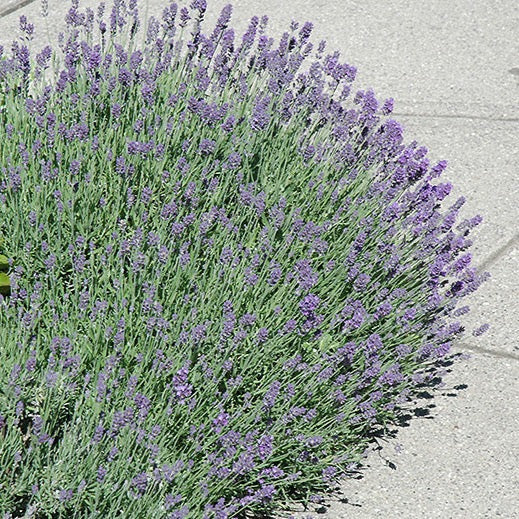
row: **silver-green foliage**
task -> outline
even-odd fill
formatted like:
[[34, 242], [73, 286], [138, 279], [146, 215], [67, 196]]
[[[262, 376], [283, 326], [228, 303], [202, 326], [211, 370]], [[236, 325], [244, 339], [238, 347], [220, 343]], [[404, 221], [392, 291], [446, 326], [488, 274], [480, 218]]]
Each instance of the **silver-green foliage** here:
[[[263, 511], [296, 497], [303, 502], [355, 466], [367, 445], [369, 431], [396, 418], [396, 404], [412, 392], [424, 369], [445, 355], [463, 328], [452, 320], [460, 299], [477, 288], [484, 278], [470, 266], [468, 233], [480, 220], [467, 220], [453, 230], [463, 198], [443, 212], [440, 205], [451, 185], [434, 183], [446, 163], [429, 168], [426, 149], [403, 145], [401, 127], [389, 118], [391, 99], [380, 108], [372, 92], [358, 92], [347, 106], [355, 71], [319, 46], [317, 59], [307, 73], [296, 73], [310, 51], [310, 23], [284, 34], [277, 49], [263, 33], [267, 19], [253, 18], [240, 46], [234, 47], [225, 9], [211, 38], [199, 32], [206, 2], [194, 1], [190, 11], [167, 7], [160, 21], [152, 19], [142, 50], [132, 36], [140, 20], [134, 4], [117, 1], [109, 24], [72, 6], [61, 48], [29, 60], [21, 39], [9, 58], [2, 56], [0, 71], [4, 106], [0, 114], [1, 165], [0, 194], [2, 253], [9, 259], [10, 296], [0, 302], [0, 510], [19, 518], [29, 509], [39, 517], [233, 517], [245, 511]], [[195, 21], [187, 53], [180, 52], [188, 14]], [[52, 60], [54, 76], [46, 86], [43, 78]]]

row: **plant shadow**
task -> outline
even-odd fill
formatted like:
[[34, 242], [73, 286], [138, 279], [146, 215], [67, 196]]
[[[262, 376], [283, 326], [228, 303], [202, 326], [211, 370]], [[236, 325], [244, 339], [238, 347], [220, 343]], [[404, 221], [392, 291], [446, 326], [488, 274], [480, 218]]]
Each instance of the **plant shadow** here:
[[[452, 367], [458, 358], [463, 358], [465, 354], [461, 353], [455, 353], [436, 361], [422, 372], [431, 376], [428, 380], [417, 384], [412, 388], [407, 402], [395, 406], [395, 420], [391, 423], [391, 427], [375, 427], [366, 434], [368, 442], [368, 450], [377, 452], [380, 456], [392, 470], [397, 470], [396, 464], [389, 459], [383, 457], [381, 453], [383, 446], [378, 440], [388, 441], [396, 438], [401, 427], [409, 427], [413, 419], [420, 418], [431, 420], [435, 418], [431, 413], [431, 409], [438, 407], [433, 402], [435, 397], [440, 396], [456, 397], [469, 387], [465, 384], [460, 384], [450, 388], [445, 387], [442, 376], [453, 371]], [[353, 501], [345, 496], [340, 486], [336, 485], [324, 495], [328, 504], [322, 503], [313, 506], [312, 511], [307, 507], [302, 511], [291, 511], [292, 515], [297, 512], [298, 516], [282, 516], [286, 517], [295, 517], [307, 519], [308, 515], [300, 515], [311, 513], [322, 515], [329, 511], [330, 502], [334, 501], [357, 508], [361, 508], [362, 504]], [[359, 480], [363, 479], [367, 465], [361, 464], [356, 469], [352, 470], [348, 478]], [[262, 515], [246, 516], [250, 519], [279, 519], [280, 515]]]

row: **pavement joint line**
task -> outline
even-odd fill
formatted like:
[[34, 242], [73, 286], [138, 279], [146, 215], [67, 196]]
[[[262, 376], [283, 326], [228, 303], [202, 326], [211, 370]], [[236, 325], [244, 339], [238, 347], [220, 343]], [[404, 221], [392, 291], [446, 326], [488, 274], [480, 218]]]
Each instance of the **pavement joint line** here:
[[18, 0], [13, 4], [9, 6], [8, 6], [2, 10], [0, 10], [0, 18], [8, 15], [34, 2], [36, 0]]
[[519, 118], [496, 117], [492, 117], [476, 115], [454, 114], [433, 114], [398, 112], [392, 112], [391, 116], [408, 117], [437, 118], [456, 119], [468, 119], [466, 120], [476, 119], [489, 121], [508, 122], [519, 122]]
[[462, 342], [453, 344], [454, 347], [458, 347], [479, 353], [482, 353], [490, 355], [494, 357], [502, 358], [506, 358], [506, 359], [519, 361], [519, 355], [517, 354], [505, 352], [496, 351]]
[[485, 269], [487, 268], [503, 257], [516, 247], [519, 246], [519, 234], [515, 234], [510, 240], [497, 250], [493, 253], [484, 261], [480, 264], [479, 269]]

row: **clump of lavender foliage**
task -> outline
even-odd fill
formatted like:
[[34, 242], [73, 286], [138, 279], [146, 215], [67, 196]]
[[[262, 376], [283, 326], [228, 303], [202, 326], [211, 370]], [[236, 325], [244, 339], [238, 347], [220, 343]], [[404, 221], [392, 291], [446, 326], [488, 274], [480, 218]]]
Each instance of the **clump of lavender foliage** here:
[[224, 518], [273, 510], [295, 498], [304, 502], [348, 473], [361, 459], [370, 429], [395, 419], [398, 404], [411, 394], [426, 367], [445, 356], [464, 328], [454, 319], [469, 309], [458, 304], [486, 278], [471, 265], [469, 232], [482, 220], [478, 217], [456, 224], [464, 198], [441, 210], [452, 185], [438, 181], [447, 163], [429, 164], [426, 148], [403, 144], [402, 127], [389, 117], [394, 101], [378, 102], [371, 90], [352, 92], [356, 69], [339, 61], [339, 53], [325, 54], [325, 41], [318, 44], [314, 61], [301, 73], [302, 62], [312, 54], [311, 23], [293, 24], [277, 44], [265, 32], [268, 17], [253, 17], [245, 34], [238, 39], [229, 25], [231, 5], [224, 8], [212, 33], [201, 33], [206, 0], [165, 7], [161, 19], [150, 18], [142, 47], [136, 44], [140, 21], [136, 0], [116, 1], [107, 19], [103, 8], [82, 12], [73, 0], [59, 48], [44, 47], [34, 58], [26, 46], [34, 27], [21, 17], [22, 38], [13, 43], [11, 57], [0, 47], [0, 138], [2, 153], [0, 193], [2, 252], [9, 261], [10, 294], [0, 301], [0, 510], [14, 517], [83, 517]]

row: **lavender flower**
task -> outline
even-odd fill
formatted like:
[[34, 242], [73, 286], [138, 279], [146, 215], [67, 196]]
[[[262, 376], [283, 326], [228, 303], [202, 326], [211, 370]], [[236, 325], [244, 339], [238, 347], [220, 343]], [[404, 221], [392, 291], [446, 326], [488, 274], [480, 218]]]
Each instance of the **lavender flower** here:
[[320, 303], [320, 298], [314, 294], [309, 294], [300, 302], [299, 307], [302, 314], [306, 317], [310, 317], [314, 315], [314, 311], [316, 310]]
[[281, 387], [281, 383], [276, 380], [271, 385], [269, 389], [265, 395], [263, 399], [263, 404], [266, 409], [271, 409], [275, 403]]
[[[2, 152], [7, 160], [0, 183], [0, 202], [5, 213], [21, 215], [4, 221], [0, 238], [0, 314], [6, 378], [0, 393], [7, 395], [0, 419], [0, 436], [5, 438], [6, 457], [16, 474], [26, 474], [15, 486], [0, 477], [8, 502], [33, 503], [51, 515], [73, 511], [79, 515], [91, 514], [92, 496], [118, 496], [103, 505], [107, 516], [129, 509], [136, 518], [149, 515], [152, 500], [169, 517], [231, 517], [277, 503], [287, 484], [318, 502], [315, 493], [339, 475], [338, 467], [351, 467], [366, 427], [389, 418], [395, 407], [423, 378], [418, 369], [445, 355], [465, 329], [460, 319], [469, 309], [459, 302], [488, 279], [473, 266], [471, 232], [482, 220], [477, 216], [458, 221], [465, 198], [443, 209], [453, 185], [438, 181], [448, 163], [430, 164], [427, 149], [414, 141], [404, 146], [403, 127], [391, 118], [393, 98], [380, 102], [372, 90], [354, 91], [355, 68], [310, 41], [314, 24], [294, 21], [277, 42], [266, 33], [268, 17], [253, 17], [240, 39], [229, 25], [233, 7], [225, 5], [212, 32], [202, 35], [201, 24], [208, 6], [204, 0], [168, 4], [158, 19], [151, 17], [142, 43], [135, 38], [141, 23], [136, 0], [114, 0], [111, 9], [83, 9], [73, 0], [59, 44], [32, 55], [27, 43], [37, 31], [25, 16], [20, 17], [21, 40], [13, 43], [9, 57], [0, 46]], [[43, 466], [50, 457], [57, 463], [61, 487], [28, 466]], [[52, 64], [56, 73], [49, 83], [43, 72]], [[315, 61], [301, 69], [315, 46]], [[477, 337], [489, 329], [485, 324], [472, 332]], [[341, 442], [346, 426], [352, 442]], [[60, 330], [45, 340], [45, 330]]]
[[266, 128], [270, 121], [270, 117], [267, 111], [267, 108], [270, 102], [270, 97], [267, 96], [262, 99], [258, 98], [255, 105], [252, 116], [250, 120], [250, 124], [251, 128], [255, 131], [261, 131]]

